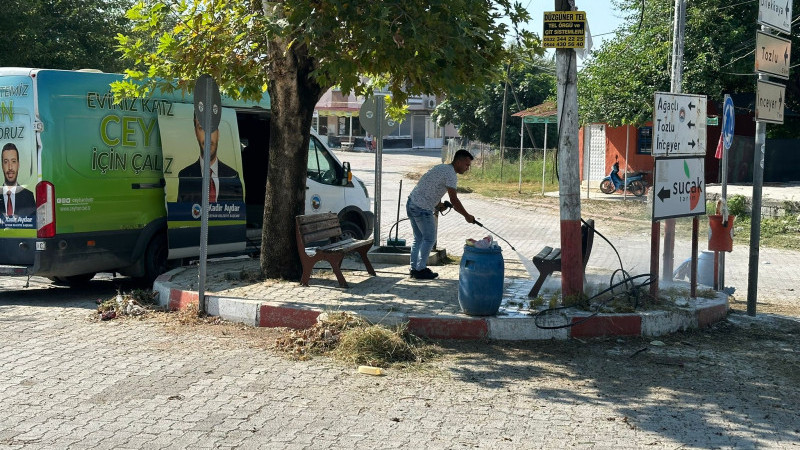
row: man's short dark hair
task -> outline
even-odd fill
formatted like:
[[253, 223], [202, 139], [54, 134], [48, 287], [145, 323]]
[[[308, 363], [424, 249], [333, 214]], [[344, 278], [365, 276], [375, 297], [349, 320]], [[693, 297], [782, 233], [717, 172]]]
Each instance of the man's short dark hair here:
[[8, 150], [12, 150], [16, 151], [18, 160], [19, 158], [19, 152], [15, 144], [11, 143], [6, 143], [8, 144], [5, 144], [0, 152], [0, 153]]
[[453, 162], [454, 161], [464, 158], [469, 158], [469, 160], [473, 160], [474, 158], [471, 153], [467, 150], [462, 148], [458, 150], [455, 154], [453, 158]]

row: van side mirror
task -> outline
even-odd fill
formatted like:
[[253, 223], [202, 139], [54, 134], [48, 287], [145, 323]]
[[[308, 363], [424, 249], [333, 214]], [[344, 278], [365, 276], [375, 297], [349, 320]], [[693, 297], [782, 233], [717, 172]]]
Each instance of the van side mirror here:
[[342, 162], [343, 170], [342, 185], [347, 185], [351, 184], [352, 180], [352, 176], [351, 167], [349, 162]]

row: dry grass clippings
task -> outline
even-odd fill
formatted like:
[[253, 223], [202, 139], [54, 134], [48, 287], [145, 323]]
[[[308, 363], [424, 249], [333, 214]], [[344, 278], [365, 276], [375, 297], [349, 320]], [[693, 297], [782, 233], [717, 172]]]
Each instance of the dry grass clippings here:
[[312, 327], [304, 330], [294, 330], [276, 340], [275, 348], [299, 360], [305, 360], [317, 355], [329, 355], [337, 359], [351, 364], [384, 367], [396, 364], [421, 362], [435, 354], [433, 347], [407, 331], [405, 323], [393, 328], [370, 324], [365, 320], [346, 313], [331, 313]]

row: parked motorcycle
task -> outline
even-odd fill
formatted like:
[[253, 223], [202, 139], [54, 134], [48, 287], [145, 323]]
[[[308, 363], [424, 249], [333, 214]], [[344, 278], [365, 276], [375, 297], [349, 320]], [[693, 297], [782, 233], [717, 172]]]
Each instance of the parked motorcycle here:
[[627, 191], [638, 197], [644, 195], [646, 188], [645, 182], [641, 173], [629, 173], [624, 180], [619, 174], [619, 163], [615, 162], [609, 175], [603, 178], [600, 184], [600, 189], [603, 193], [608, 194], [614, 193], [618, 190], [623, 189], [623, 184]]

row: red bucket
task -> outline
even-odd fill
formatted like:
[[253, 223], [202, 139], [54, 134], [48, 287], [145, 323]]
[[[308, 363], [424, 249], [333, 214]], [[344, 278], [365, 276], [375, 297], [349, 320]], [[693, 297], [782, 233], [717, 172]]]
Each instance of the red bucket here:
[[729, 214], [726, 226], [723, 223], [723, 217], [720, 213], [713, 215], [709, 215], [709, 231], [708, 250], [715, 251], [722, 251], [731, 252], [733, 245], [733, 225], [735, 216]]

